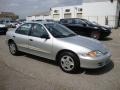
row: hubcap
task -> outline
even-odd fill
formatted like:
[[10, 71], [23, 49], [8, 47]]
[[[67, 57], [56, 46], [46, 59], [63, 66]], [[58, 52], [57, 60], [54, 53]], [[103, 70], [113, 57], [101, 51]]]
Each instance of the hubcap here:
[[96, 36], [94, 33], [93, 38], [97, 38], [97, 34]]
[[15, 44], [11, 44], [9, 45], [10, 51], [12, 54], [15, 54], [16, 50]]
[[99, 38], [99, 34], [97, 33], [93, 33], [92, 36], [93, 38], [98, 39]]
[[61, 65], [63, 69], [67, 71], [71, 71], [74, 67], [74, 60], [69, 56], [63, 56], [61, 59]]

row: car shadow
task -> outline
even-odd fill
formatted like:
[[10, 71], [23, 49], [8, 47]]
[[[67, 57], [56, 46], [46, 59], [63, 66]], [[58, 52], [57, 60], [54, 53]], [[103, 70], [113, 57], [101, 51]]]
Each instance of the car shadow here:
[[[114, 64], [111, 59], [111, 62], [107, 65], [101, 68], [97, 69], [90, 69], [80, 68], [77, 72], [73, 72], [70, 74], [82, 74], [83, 73], [87, 75], [99, 75], [104, 74], [110, 71], [114, 68]], [[56, 66], [58, 66], [57, 62], [52, 60], [47, 59], [40, 57], [30, 54], [26, 53], [22, 53], [21, 56], [23, 56], [34, 59], [35, 60], [49, 64]]]
[[38, 61], [50, 64], [57, 66], [57, 65], [56, 61], [51, 60], [44, 58], [33, 55], [32, 54], [24, 53], [23, 55], [26, 57], [31, 58]]
[[101, 68], [97, 69], [84, 69], [84, 74], [91, 75], [99, 75], [104, 74], [110, 71], [114, 68], [114, 63], [111, 61], [109, 64]]
[[99, 40], [102, 41], [109, 41], [114, 40], [112, 38], [108, 37], [104, 38]]
[[7, 34], [4, 34], [0, 33], [0, 36], [5, 36]]

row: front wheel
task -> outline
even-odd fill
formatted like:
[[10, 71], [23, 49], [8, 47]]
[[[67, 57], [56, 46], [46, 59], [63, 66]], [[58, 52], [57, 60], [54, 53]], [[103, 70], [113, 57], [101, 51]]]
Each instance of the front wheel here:
[[10, 42], [9, 45], [9, 50], [12, 55], [17, 55], [18, 53], [17, 47], [15, 43], [14, 42]]
[[95, 39], [100, 39], [100, 32], [95, 31], [91, 33], [91, 37]]
[[62, 53], [59, 57], [59, 65], [61, 69], [65, 72], [69, 73], [76, 72], [80, 70], [80, 62], [77, 56], [74, 54], [70, 52], [66, 52]]

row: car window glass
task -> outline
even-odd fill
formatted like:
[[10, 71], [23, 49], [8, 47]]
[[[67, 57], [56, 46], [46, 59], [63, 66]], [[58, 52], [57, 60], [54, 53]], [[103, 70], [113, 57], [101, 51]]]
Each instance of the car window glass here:
[[61, 20], [61, 23], [66, 24], [67, 22], [67, 20]]
[[41, 37], [43, 35], [48, 35], [47, 31], [45, 29], [42, 25], [38, 24], [35, 24], [32, 29], [31, 32], [31, 34], [29, 35], [36, 37]]
[[86, 25], [86, 23], [79, 19], [75, 19], [75, 24], [80, 24], [78, 25], [84, 26], [85, 23]]
[[32, 25], [30, 24], [25, 24], [21, 26], [16, 30], [16, 34], [17, 33], [25, 35], [29, 35], [28, 34], [30, 30]]
[[0, 20], [0, 24], [3, 24], [2, 20], [1, 22]]
[[72, 19], [68, 19], [70, 20], [67, 20], [68, 25], [69, 24], [73, 24], [74, 23]]
[[9, 23], [9, 21], [6, 21], [6, 23]]
[[62, 38], [66, 37], [75, 36], [76, 34], [72, 31], [66, 27], [60, 24], [54, 24], [50, 23], [52, 24], [45, 24], [46, 27], [53, 36], [57, 38]]
[[4, 24], [5, 24], [4, 20], [1, 20], [1, 23]]

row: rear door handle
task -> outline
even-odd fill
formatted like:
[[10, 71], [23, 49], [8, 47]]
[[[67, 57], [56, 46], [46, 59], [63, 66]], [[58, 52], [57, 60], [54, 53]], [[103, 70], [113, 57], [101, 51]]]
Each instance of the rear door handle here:
[[33, 41], [33, 39], [28, 39], [31, 41]]

